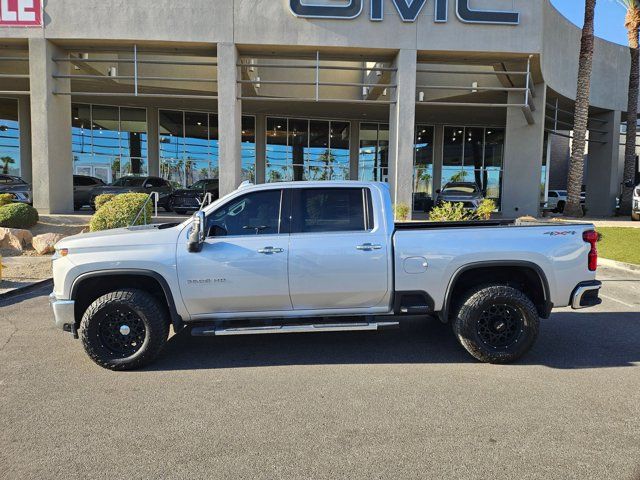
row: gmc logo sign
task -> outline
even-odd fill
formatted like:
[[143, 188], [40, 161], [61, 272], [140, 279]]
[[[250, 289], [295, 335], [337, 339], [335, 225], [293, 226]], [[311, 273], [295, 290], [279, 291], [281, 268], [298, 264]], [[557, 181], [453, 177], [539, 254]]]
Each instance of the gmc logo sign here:
[[0, 0], [0, 27], [5, 26], [22, 26], [27, 27], [42, 26], [42, 7], [41, 0]]
[[[300, 0], [290, 0], [290, 11], [298, 17], [309, 18], [340, 19], [354, 19], [362, 13], [364, 0], [354, 0], [342, 1], [343, 5], [313, 4]], [[519, 13], [515, 12], [472, 9], [470, 5], [470, 0], [456, 0], [456, 14], [460, 21], [467, 23], [480, 23], [510, 25], [519, 25]], [[415, 22], [428, 0], [390, 0], [404, 22]], [[370, 11], [369, 16], [371, 21], [382, 21], [384, 17], [384, 0], [370, 0]], [[448, 0], [435, 0], [435, 22], [447, 22]]]

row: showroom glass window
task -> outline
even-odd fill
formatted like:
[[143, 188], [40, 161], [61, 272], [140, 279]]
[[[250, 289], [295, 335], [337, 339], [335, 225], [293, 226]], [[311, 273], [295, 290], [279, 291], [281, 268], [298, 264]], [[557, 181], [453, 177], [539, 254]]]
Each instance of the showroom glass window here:
[[92, 176], [102, 179], [105, 183], [110, 183], [123, 176], [132, 175], [148, 176], [148, 145], [146, 109], [84, 104], [72, 104], [72, 153], [74, 174]]
[[387, 182], [389, 173], [388, 163], [389, 145], [389, 128], [388, 124], [367, 123], [360, 123], [359, 165], [359, 180], [364, 181], [378, 181]]
[[[159, 116], [160, 170], [161, 176], [169, 181], [176, 187], [190, 186], [200, 180], [219, 178], [219, 138], [218, 115], [213, 113], [166, 110], [159, 110]], [[255, 117], [242, 117], [242, 159], [243, 179], [251, 179], [251, 172], [255, 170]]]
[[267, 182], [289, 181], [324, 180], [344, 180], [349, 179], [349, 157], [350, 123], [339, 121], [299, 119], [267, 117], [266, 177]]
[[481, 190], [484, 197], [494, 200], [498, 209], [501, 208], [502, 185], [504, 154], [504, 143], [505, 133], [504, 128], [482, 127], [444, 127], [443, 160], [441, 183], [443, 187], [449, 182], [475, 182]]
[[21, 173], [20, 148], [20, 134], [18, 118], [18, 104], [17, 100], [9, 99], [0, 99], [0, 173], [19, 176]]
[[413, 178], [413, 210], [419, 212], [425, 212], [429, 210], [432, 205], [433, 193], [433, 156], [434, 126], [422, 125], [418, 124], [416, 127], [415, 140]]

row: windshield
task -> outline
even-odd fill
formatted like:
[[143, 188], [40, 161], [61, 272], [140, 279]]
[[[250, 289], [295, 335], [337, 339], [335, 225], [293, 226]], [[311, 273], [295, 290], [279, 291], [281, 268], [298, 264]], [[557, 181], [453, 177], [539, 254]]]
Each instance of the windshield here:
[[448, 184], [443, 188], [443, 193], [458, 194], [472, 194], [478, 192], [478, 187], [473, 184]]
[[216, 187], [217, 185], [217, 180], [201, 180], [197, 182], [188, 187], [190, 189], [194, 190], [198, 190], [211, 189]]
[[112, 183], [112, 186], [125, 187], [139, 187], [143, 186], [145, 178], [133, 177], [124, 177], [119, 179]]

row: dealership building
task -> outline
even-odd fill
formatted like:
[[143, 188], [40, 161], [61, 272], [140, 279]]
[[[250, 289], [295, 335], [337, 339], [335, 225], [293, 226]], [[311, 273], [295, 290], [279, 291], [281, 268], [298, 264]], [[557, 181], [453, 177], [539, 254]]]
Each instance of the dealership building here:
[[[428, 208], [436, 191], [450, 181], [474, 181], [506, 218], [538, 213], [548, 191], [554, 141], [571, 136], [580, 32], [545, 0], [184, 0], [125, 1], [94, 0], [0, 0], [0, 172], [19, 175], [32, 184], [34, 205], [42, 212], [65, 213], [73, 210], [73, 174], [92, 175], [109, 182], [126, 175], [162, 176], [177, 185], [187, 185], [203, 178], [218, 178], [222, 195], [233, 190], [244, 180], [256, 182], [345, 179], [389, 182], [394, 203], [412, 205], [415, 218]], [[626, 105], [629, 56], [627, 48], [597, 39], [595, 48], [589, 125], [588, 166], [585, 181], [589, 214], [613, 214], [622, 178], [620, 131]]]

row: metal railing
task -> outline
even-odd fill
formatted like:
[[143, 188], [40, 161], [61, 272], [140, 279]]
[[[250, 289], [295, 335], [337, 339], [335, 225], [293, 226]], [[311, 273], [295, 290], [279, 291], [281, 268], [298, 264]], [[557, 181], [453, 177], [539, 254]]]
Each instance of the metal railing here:
[[[533, 56], [529, 56], [527, 60], [526, 69], [522, 71], [497, 70], [493, 71], [459, 70], [442, 70], [431, 68], [418, 68], [416, 72], [421, 73], [457, 75], [490, 76], [497, 77], [521, 77], [523, 86], [519, 87], [478, 86], [442, 85], [420, 84], [416, 85], [418, 99], [416, 103], [420, 105], [433, 106], [488, 108], [520, 108], [529, 124], [535, 124], [533, 113], [536, 109], [533, 99], [536, 95], [531, 68], [531, 61]], [[459, 91], [474, 94], [485, 92], [502, 92], [506, 93], [519, 92], [523, 94], [523, 101], [519, 103], [474, 102], [470, 101], [452, 101], [422, 100], [424, 90], [438, 90]]]
[[[26, 73], [18, 74], [0, 73], [0, 80], [30, 80], [30, 74]], [[4, 56], [0, 56], [0, 65], [6, 62], [15, 62], [26, 63], [28, 69], [29, 61], [29, 57], [20, 57]], [[20, 90], [0, 90], [1, 95], [30, 95], [30, 85], [26, 89]]]
[[207, 192], [204, 196], [201, 202], [199, 202], [200, 206], [200, 210], [201, 210], [205, 207], [213, 203], [213, 196], [211, 192]]
[[241, 78], [237, 80], [238, 85], [252, 85], [256, 91], [263, 85], [314, 87], [314, 97], [279, 96], [255, 95], [240, 95], [237, 99], [246, 100], [256, 100], [278, 102], [302, 102], [368, 104], [394, 104], [395, 100], [380, 100], [348, 98], [325, 97], [321, 95], [321, 87], [332, 88], [361, 88], [363, 92], [362, 96], [366, 97], [371, 89], [396, 90], [398, 85], [394, 83], [370, 82], [364, 81], [356, 82], [322, 81], [320, 78], [323, 71], [361, 72], [364, 78], [371, 71], [380, 72], [381, 76], [385, 72], [393, 73], [397, 71], [395, 67], [377, 66], [372, 67], [345, 65], [322, 65], [320, 57], [320, 51], [316, 51], [315, 62], [311, 64], [302, 64], [275, 62], [254, 63], [254, 59], [245, 58], [235, 65], [250, 71], [257, 69], [279, 69], [312, 70], [316, 73], [313, 81], [305, 80], [265, 80], [259, 77], [251, 78], [251, 74], [245, 76], [249, 78]]
[[[548, 133], [565, 138], [573, 139], [573, 136], [569, 133], [562, 132], [574, 130], [574, 112], [559, 107], [559, 98], [556, 97], [552, 102], [547, 101], [546, 106], [545, 119], [547, 123], [551, 123], [551, 127], [545, 129]], [[606, 144], [607, 142], [591, 137], [591, 134], [601, 135], [606, 135], [609, 131], [594, 127], [594, 123], [601, 125], [606, 125], [608, 121], [592, 117], [589, 117], [587, 127], [589, 134], [585, 140], [589, 143]], [[561, 114], [565, 120], [560, 119]]]
[[[193, 66], [210, 67], [218, 67], [217, 61], [170, 60], [158, 59], [139, 59], [138, 45], [133, 45], [133, 58], [123, 59], [115, 57], [110, 59], [100, 58], [86, 58], [78, 56], [52, 57], [53, 61], [59, 63], [69, 63], [79, 68], [83, 65], [100, 64], [126, 64], [133, 65], [133, 75], [108, 75], [98, 74], [52, 74], [53, 79], [112, 81], [133, 81], [132, 92], [115, 92], [101, 91], [97, 92], [85, 91], [54, 91], [56, 95], [92, 96], [101, 97], [131, 97], [154, 98], [190, 99], [216, 100], [218, 95], [164, 93], [154, 92], [146, 93], [141, 91], [141, 82], [150, 81], [156, 82], [177, 83], [190, 82], [217, 85], [217, 78], [189, 77], [147, 76], [139, 74], [139, 65]], [[99, 51], [93, 53], [108, 53]]]
[[154, 214], [152, 218], [158, 217], [158, 212], [159, 192], [151, 192], [148, 197], [143, 204], [141, 208], [138, 212], [132, 223], [128, 226], [131, 227], [135, 226], [142, 215], [144, 215], [143, 220], [144, 218], [144, 225], [148, 225], [147, 211], [147, 207], [150, 201], [154, 200]]

